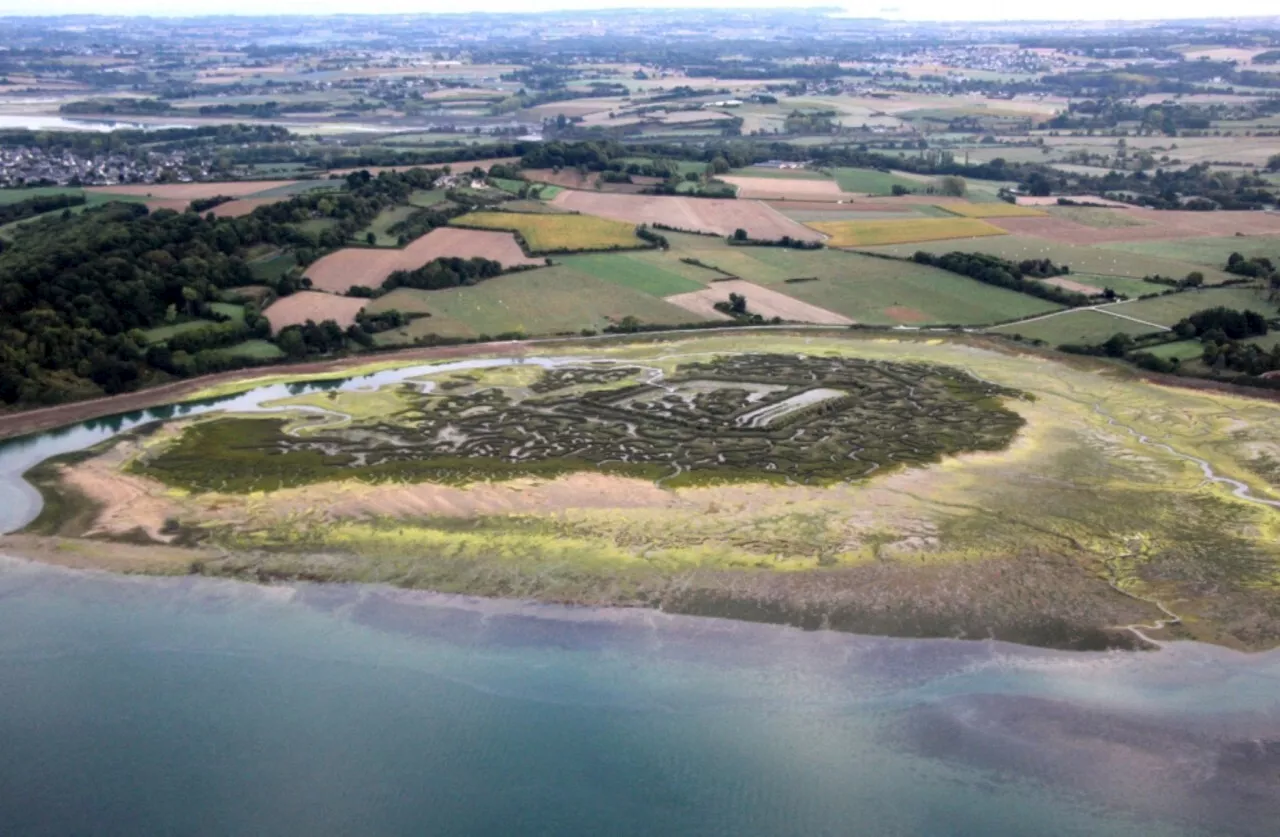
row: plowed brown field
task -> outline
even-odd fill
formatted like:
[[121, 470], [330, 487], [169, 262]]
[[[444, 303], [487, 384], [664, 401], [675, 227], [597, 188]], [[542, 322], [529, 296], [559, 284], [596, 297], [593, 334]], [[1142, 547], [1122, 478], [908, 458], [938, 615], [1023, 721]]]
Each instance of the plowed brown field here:
[[273, 331], [277, 332], [287, 326], [301, 324], [311, 320], [317, 323], [331, 319], [344, 329], [355, 323], [356, 315], [370, 300], [338, 296], [331, 294], [312, 291], [301, 291], [275, 301], [264, 313], [271, 324]]
[[738, 228], [745, 229], [753, 239], [776, 240], [784, 236], [807, 241], [821, 240], [821, 235], [785, 217], [761, 202], [746, 200], [689, 198], [670, 196], [651, 196], [608, 194], [574, 191], [560, 192], [552, 201], [553, 205], [587, 214], [633, 223], [661, 224], [681, 229], [730, 235]]
[[737, 187], [738, 199], [828, 201], [838, 201], [849, 197], [834, 180], [797, 178], [734, 176], [718, 176], [718, 179]]
[[545, 264], [544, 260], [526, 257], [511, 233], [442, 227], [417, 239], [403, 249], [384, 249], [350, 248], [339, 250], [320, 259], [306, 270], [305, 276], [311, 279], [313, 287], [334, 293], [344, 293], [356, 284], [377, 289], [393, 271], [415, 269], [435, 259], [445, 257], [471, 258], [479, 256], [497, 261], [507, 267]]
[[88, 187], [86, 191], [99, 193], [149, 197], [160, 199], [183, 199], [188, 201], [199, 198], [206, 198], [218, 196], [242, 197], [271, 189], [290, 185], [296, 182], [291, 180], [260, 181], [240, 181], [154, 184], [128, 184]]

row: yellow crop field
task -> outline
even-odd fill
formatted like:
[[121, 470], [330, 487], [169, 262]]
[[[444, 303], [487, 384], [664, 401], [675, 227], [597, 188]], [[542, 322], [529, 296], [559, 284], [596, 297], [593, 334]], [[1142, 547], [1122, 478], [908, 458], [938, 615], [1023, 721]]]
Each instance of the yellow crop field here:
[[496, 230], [507, 230], [518, 233], [533, 253], [547, 253], [631, 249], [645, 246], [645, 242], [636, 236], [634, 224], [587, 215], [567, 214], [541, 214], [502, 212], [475, 212], [451, 220], [452, 225], [463, 227]]
[[1002, 201], [989, 203], [950, 202], [936, 204], [940, 208], [963, 217], [974, 218], [1042, 217], [1048, 215], [1045, 211], [1033, 207], [1012, 204]]
[[936, 240], [985, 236], [1003, 235], [1007, 232], [980, 219], [957, 217], [953, 218], [930, 218], [851, 220], [809, 223], [808, 226], [828, 236], [827, 245], [834, 247], [847, 247], [910, 243]]

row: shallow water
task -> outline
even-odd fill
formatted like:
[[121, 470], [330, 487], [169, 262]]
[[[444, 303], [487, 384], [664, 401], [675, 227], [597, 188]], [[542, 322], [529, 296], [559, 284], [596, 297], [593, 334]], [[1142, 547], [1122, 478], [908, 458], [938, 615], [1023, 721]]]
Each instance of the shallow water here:
[[1274, 834], [1280, 811], [1280, 652], [1252, 656], [1185, 643], [1147, 654], [1067, 654], [995, 643], [872, 638], [637, 611], [572, 609], [349, 586], [261, 587], [223, 580], [128, 578], [0, 560], [0, 819], [6, 834], [262, 834], [1043, 835]]

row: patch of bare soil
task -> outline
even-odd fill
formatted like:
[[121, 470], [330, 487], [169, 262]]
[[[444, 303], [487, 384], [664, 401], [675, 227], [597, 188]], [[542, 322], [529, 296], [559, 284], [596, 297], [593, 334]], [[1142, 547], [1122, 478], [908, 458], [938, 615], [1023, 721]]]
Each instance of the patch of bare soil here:
[[83, 495], [99, 508], [85, 536], [101, 535], [120, 536], [141, 530], [154, 540], [164, 542], [170, 538], [162, 533], [166, 519], [174, 515], [176, 504], [165, 496], [165, 487], [159, 482], [123, 472], [120, 467], [138, 451], [136, 443], [126, 442], [114, 446], [105, 454], [62, 469], [61, 478], [67, 486]]
[[785, 178], [738, 176], [722, 175], [717, 178], [736, 187], [739, 199], [787, 200], [816, 201], [825, 202], [845, 199], [850, 196], [843, 192], [836, 181], [810, 178]]
[[453, 227], [440, 227], [418, 238], [402, 249], [345, 248], [325, 256], [307, 268], [305, 276], [311, 279], [314, 288], [335, 293], [344, 293], [356, 285], [378, 289], [390, 274], [398, 270], [413, 270], [438, 258], [447, 257], [470, 258], [479, 256], [497, 261], [507, 267], [544, 264], [545, 260], [525, 256], [511, 232], [475, 230]]
[[666, 301], [710, 319], [727, 319], [727, 315], [714, 309], [715, 302], [727, 302], [730, 292], [746, 296], [748, 310], [767, 319], [778, 317], [785, 321], [835, 325], [851, 325], [854, 321], [840, 314], [800, 301], [768, 288], [743, 280], [728, 280], [716, 282], [704, 290], [664, 297]]
[[730, 236], [737, 228], [745, 229], [753, 239], [776, 240], [785, 236], [806, 241], [822, 240], [820, 234], [782, 215], [762, 202], [746, 200], [692, 198], [673, 196], [629, 195], [567, 190], [552, 199], [552, 204], [567, 209], [635, 224], [660, 224], [681, 229]]
[[1103, 289], [1067, 278], [1062, 276], [1051, 277], [1040, 280], [1041, 282], [1070, 291], [1081, 293], [1088, 295], [1095, 295], [1103, 293]]
[[929, 321], [930, 317], [925, 313], [913, 308], [902, 306], [892, 306], [884, 309], [884, 313], [897, 322], [904, 323], [912, 323]]
[[149, 197], [160, 199], [181, 199], [188, 202], [193, 199], [219, 196], [242, 197], [275, 188], [291, 185], [297, 181], [287, 180], [265, 181], [251, 181], [204, 182], [194, 183], [138, 184], [128, 184], [88, 187], [85, 191], [109, 194]]
[[325, 320], [333, 320], [343, 329], [355, 323], [357, 313], [370, 301], [366, 299], [336, 296], [332, 294], [312, 291], [300, 291], [289, 296], [280, 298], [263, 312], [269, 321], [275, 334], [289, 325], [300, 325], [309, 320], [319, 323]]

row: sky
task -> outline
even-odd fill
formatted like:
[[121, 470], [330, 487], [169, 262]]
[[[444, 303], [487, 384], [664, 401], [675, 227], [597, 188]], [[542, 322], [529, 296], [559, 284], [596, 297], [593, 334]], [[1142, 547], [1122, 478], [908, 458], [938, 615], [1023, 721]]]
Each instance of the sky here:
[[[520, 12], [644, 7], [697, 8], [776, 8], [794, 5], [786, 0], [662, 0], [648, 5], [638, 0], [467, 0], [461, 4], [455, 0], [243, 0], [184, 0], [180, 4], [167, 0], [118, 0], [106, 6], [99, 0], [47, 0], [38, 4], [27, 0], [0, 0], [0, 14], [24, 15], [91, 14], [182, 16], [209, 14], [443, 13], [465, 11]], [[834, 0], [808, 0], [805, 5], [844, 6], [852, 16], [915, 20], [1139, 20], [1222, 16], [1259, 16], [1280, 14], [1275, 0], [1218, 0], [1211, 4], [1181, 0], [1076, 0], [1054, 3], [1011, 2], [1007, 0], [873, 0], [867, 3], [849, 4]]]

